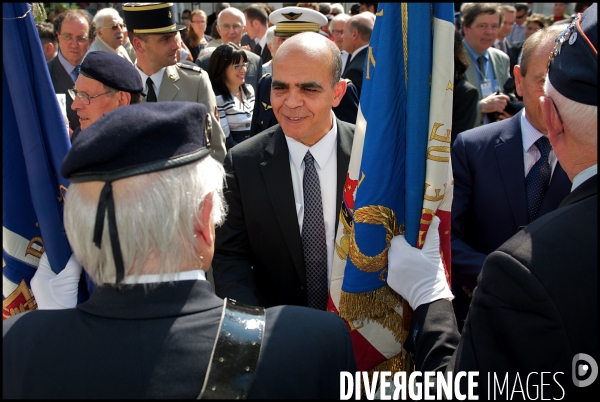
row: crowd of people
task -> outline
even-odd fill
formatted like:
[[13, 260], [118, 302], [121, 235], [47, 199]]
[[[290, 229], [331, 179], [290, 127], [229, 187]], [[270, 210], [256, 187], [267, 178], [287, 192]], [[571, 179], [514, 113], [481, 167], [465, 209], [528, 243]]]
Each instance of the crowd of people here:
[[[341, 197], [350, 158], [369, 43], [376, 21], [377, 3], [360, 3], [347, 15], [342, 4], [308, 3], [277, 9], [267, 4], [253, 4], [241, 10], [226, 3], [216, 3], [215, 13], [186, 9], [178, 19], [171, 3], [125, 3], [122, 16], [112, 8], [101, 9], [92, 17], [86, 10], [65, 10], [37, 26], [54, 91], [66, 97], [65, 115], [72, 144], [60, 173], [72, 182], [65, 200], [65, 229], [74, 254], [68, 269], [53, 277], [45, 259], [30, 285], [41, 310], [15, 316], [3, 322], [4, 397], [184, 398], [192, 397], [340, 398], [340, 371], [357, 371], [349, 328], [337, 315], [325, 313]], [[573, 15], [566, 15], [567, 3], [555, 3], [552, 17], [532, 13], [531, 4], [463, 3], [455, 28], [451, 159], [454, 182], [451, 230], [451, 284], [447, 280], [439, 254], [438, 217], [433, 222], [422, 250], [409, 246], [402, 234], [391, 240], [387, 283], [415, 309], [405, 347], [412, 354], [417, 370], [501, 372], [515, 375], [537, 371], [568, 373], [547, 389], [554, 398], [577, 391], [571, 380], [572, 360], [578, 353], [597, 358], [597, 4], [576, 2]], [[84, 268], [96, 286], [88, 302], [77, 305], [77, 280]], [[228, 330], [241, 321], [247, 330]], [[128, 141], [114, 141], [124, 131]], [[481, 377], [485, 390], [494, 385]]]

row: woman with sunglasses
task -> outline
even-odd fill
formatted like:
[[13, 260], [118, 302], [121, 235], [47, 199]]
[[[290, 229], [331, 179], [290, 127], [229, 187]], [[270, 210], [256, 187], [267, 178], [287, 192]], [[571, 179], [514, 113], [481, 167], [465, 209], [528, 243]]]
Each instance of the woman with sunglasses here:
[[216, 98], [220, 122], [226, 137], [226, 150], [250, 137], [250, 129], [255, 100], [253, 88], [245, 83], [248, 64], [247, 55], [241, 47], [232, 43], [219, 45], [211, 55], [208, 66], [208, 73]]

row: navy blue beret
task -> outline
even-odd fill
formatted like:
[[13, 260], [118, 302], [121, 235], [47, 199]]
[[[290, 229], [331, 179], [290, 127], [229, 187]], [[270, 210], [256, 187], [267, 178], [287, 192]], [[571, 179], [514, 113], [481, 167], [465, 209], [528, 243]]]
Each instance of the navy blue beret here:
[[133, 93], [142, 93], [143, 89], [143, 85], [139, 74], [135, 67], [127, 60], [115, 54], [104, 51], [96, 51], [87, 53], [81, 65], [81, 73], [94, 79], [111, 88], [121, 91]]
[[589, 105], [597, 106], [598, 102], [597, 85], [597, 3], [593, 3], [584, 13], [580, 13], [559, 37], [550, 59], [548, 76], [550, 81], [555, 89], [564, 96], [574, 101]]
[[136, 104], [114, 109], [90, 125], [85, 131], [85, 135], [78, 136], [74, 141], [62, 164], [61, 172], [63, 176], [73, 182], [80, 182], [97, 180], [104, 181], [112, 181], [131, 176], [172, 168], [199, 160], [210, 154], [210, 128], [204, 124], [210, 124], [205, 106], [200, 103], [171, 101]]

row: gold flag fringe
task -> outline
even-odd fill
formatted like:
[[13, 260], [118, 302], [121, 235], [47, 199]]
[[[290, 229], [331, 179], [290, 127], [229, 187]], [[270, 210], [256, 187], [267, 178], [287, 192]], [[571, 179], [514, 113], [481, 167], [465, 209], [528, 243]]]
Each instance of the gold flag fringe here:
[[359, 293], [350, 293], [341, 291], [339, 306], [339, 314], [342, 318], [351, 323], [354, 321], [365, 321], [370, 320], [378, 323], [392, 332], [397, 342], [402, 343], [407, 336], [403, 331], [403, 322], [402, 315], [395, 310], [398, 308], [402, 311], [403, 305], [403, 298], [386, 285], [374, 291]]

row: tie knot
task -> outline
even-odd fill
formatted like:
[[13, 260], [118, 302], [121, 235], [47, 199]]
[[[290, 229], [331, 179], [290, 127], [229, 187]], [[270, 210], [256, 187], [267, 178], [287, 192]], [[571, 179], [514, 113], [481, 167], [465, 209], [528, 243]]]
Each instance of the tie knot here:
[[151, 77], [148, 77], [146, 81], [146, 83], [148, 86], [152, 86], [153, 84], [153, 79], [152, 81]]
[[541, 157], [547, 159], [552, 148], [550, 143], [547, 137], [545, 136], [541, 136], [535, 143], [541, 154]]
[[307, 153], [305, 155], [304, 160], [305, 164], [310, 164], [314, 163], [314, 158], [310, 152], [311, 151], [307, 151]]

